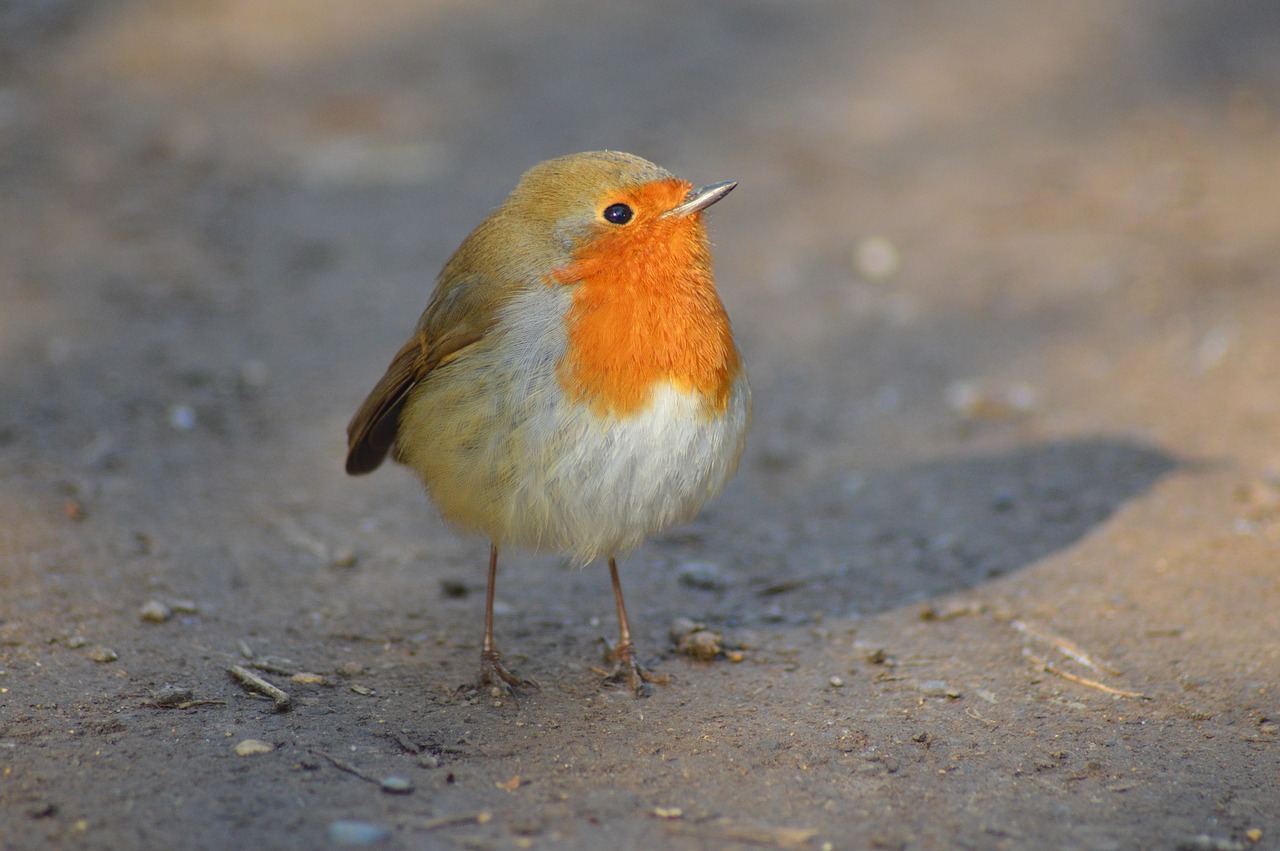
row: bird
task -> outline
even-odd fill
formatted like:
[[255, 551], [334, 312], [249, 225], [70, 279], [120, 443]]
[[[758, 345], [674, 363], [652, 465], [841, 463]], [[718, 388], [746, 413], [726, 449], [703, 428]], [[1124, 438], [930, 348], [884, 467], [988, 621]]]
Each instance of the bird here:
[[608, 655], [613, 667], [596, 672], [642, 697], [652, 692], [647, 684], [667, 681], [638, 664], [616, 561], [668, 526], [689, 521], [727, 485], [742, 456], [753, 411], [748, 377], [715, 281], [703, 212], [735, 189], [736, 181], [697, 187], [642, 157], [615, 151], [593, 151], [553, 158], [529, 168], [502, 204], [467, 236], [445, 264], [415, 329], [349, 423], [345, 470], [351, 476], [372, 472], [388, 456], [417, 475], [445, 521], [489, 540], [489, 554], [479, 684], [512, 692], [538, 685], [508, 670], [494, 641], [493, 610], [499, 553], [510, 549], [557, 552], [579, 566], [607, 559], [617, 609], [618, 639]]

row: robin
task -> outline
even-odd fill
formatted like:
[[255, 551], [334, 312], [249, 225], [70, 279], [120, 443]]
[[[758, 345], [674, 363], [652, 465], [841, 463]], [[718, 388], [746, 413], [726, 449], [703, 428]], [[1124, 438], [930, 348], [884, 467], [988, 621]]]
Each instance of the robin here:
[[411, 339], [402, 347], [349, 424], [346, 471], [354, 476], [375, 470], [388, 454], [417, 474], [447, 522], [483, 534], [490, 543], [480, 683], [511, 688], [535, 685], [506, 669], [493, 639], [493, 606], [498, 553], [509, 547], [555, 550], [582, 565], [607, 557], [620, 626], [608, 679], [625, 682], [638, 697], [659, 679], [637, 664], [615, 560], [666, 527], [692, 519], [706, 501], [719, 493], [738, 466], [751, 416], [751, 395], [743, 363], [716, 288], [702, 212], [736, 187], [733, 181], [696, 188], [653, 163], [622, 152], [587, 152], [549, 160], [530, 169], [501, 206], [471, 233], [447, 262]]

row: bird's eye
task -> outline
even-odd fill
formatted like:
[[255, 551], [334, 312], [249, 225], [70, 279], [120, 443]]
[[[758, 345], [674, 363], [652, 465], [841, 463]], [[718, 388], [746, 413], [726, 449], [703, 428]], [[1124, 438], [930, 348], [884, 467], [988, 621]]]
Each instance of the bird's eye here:
[[623, 225], [632, 220], [634, 214], [632, 208], [625, 204], [621, 203], [615, 203], [606, 208], [603, 212], [604, 219], [614, 224]]

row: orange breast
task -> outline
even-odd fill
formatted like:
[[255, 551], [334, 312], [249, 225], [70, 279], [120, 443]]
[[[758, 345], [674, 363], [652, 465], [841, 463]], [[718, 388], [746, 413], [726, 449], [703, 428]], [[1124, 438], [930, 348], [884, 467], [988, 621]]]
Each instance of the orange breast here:
[[[644, 408], [654, 385], [663, 382], [704, 394], [710, 415], [724, 410], [740, 364], [728, 318], [714, 287], [709, 247], [700, 215], [668, 219], [646, 214], [631, 226], [605, 232], [578, 251], [572, 264], [554, 275], [559, 283], [577, 282], [568, 317], [568, 350], [560, 371], [561, 385], [569, 398], [586, 403], [602, 415], [627, 416]], [[679, 204], [690, 186], [680, 180], [653, 182], [633, 191], [638, 210], [667, 210]]]

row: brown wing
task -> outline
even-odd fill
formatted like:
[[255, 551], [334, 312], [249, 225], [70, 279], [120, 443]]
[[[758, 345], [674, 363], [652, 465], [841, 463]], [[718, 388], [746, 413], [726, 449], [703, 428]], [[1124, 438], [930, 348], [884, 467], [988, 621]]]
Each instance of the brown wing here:
[[558, 268], [568, 257], [545, 256], [546, 248], [530, 242], [526, 231], [509, 217], [496, 214], [485, 220], [462, 244], [442, 270], [437, 288], [410, 341], [397, 353], [386, 372], [349, 423], [346, 471], [354, 475], [376, 470], [395, 443], [401, 410], [415, 385], [429, 378], [430, 374], [485, 337], [502, 308], [526, 282], [540, 280], [531, 270]]
[[427, 379], [432, 371], [456, 357], [487, 334], [500, 307], [513, 293], [514, 287], [491, 275], [480, 275], [473, 271], [476, 246], [483, 246], [483, 225], [460, 248], [441, 273], [440, 282], [412, 337], [394, 357], [386, 372], [360, 407], [348, 425], [348, 452], [345, 469], [351, 475], [370, 472], [380, 465], [395, 442], [401, 410], [414, 386]]
[[413, 387], [428, 376], [430, 372], [482, 338], [484, 333], [477, 331], [448, 334], [431, 345], [422, 328], [418, 333], [396, 354], [386, 372], [362, 404], [348, 425], [348, 453], [345, 467], [347, 474], [356, 475], [371, 472], [381, 464], [395, 441], [400, 413]]
[[380, 465], [394, 442], [400, 411], [411, 389], [426, 372], [420, 337], [415, 335], [395, 356], [384, 375], [362, 404], [348, 425], [348, 453], [345, 466], [347, 474], [354, 475], [371, 472]]

